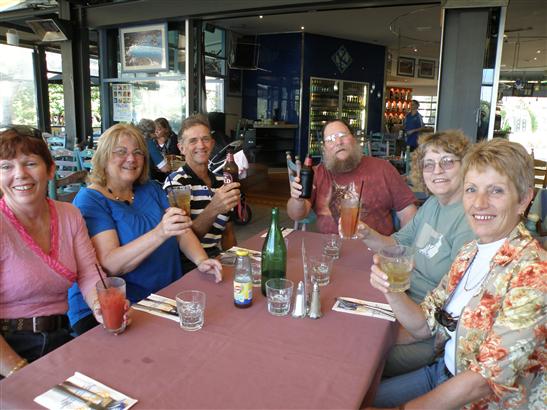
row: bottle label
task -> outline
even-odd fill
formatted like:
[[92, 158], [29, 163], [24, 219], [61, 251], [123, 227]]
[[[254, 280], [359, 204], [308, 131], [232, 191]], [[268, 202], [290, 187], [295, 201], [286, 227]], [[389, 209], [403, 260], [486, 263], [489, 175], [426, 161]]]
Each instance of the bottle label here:
[[234, 182], [233, 176], [229, 173], [227, 172], [223, 172], [224, 184], [228, 184]]
[[246, 282], [238, 282], [234, 280], [234, 303], [238, 305], [243, 306], [250, 305], [252, 301], [252, 292], [253, 290], [252, 281]]

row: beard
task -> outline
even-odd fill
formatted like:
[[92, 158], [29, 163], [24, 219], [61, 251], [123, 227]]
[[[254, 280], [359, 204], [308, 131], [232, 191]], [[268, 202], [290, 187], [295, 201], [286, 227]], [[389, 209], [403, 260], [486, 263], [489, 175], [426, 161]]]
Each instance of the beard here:
[[341, 160], [337, 158], [335, 153], [327, 154], [324, 150], [323, 152], [324, 164], [327, 170], [336, 174], [349, 172], [355, 169], [359, 164], [361, 160], [362, 155], [361, 150], [359, 144], [355, 143], [348, 152], [349, 156], [345, 160]]

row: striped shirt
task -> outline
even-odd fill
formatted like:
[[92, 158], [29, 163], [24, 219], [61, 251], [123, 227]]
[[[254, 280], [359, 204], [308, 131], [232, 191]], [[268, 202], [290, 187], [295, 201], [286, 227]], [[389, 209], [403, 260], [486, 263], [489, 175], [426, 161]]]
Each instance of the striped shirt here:
[[[202, 179], [197, 176], [188, 165], [184, 165], [166, 179], [163, 188], [169, 187], [171, 179], [173, 185], [191, 185], [191, 219], [195, 220], [211, 201], [215, 191], [223, 185], [223, 175], [216, 175], [209, 171], [209, 176], [213, 186], [209, 188]], [[229, 218], [229, 214], [218, 214], [210, 229], [201, 239], [201, 244], [209, 256], [216, 255], [220, 249], [220, 244], [222, 236]]]

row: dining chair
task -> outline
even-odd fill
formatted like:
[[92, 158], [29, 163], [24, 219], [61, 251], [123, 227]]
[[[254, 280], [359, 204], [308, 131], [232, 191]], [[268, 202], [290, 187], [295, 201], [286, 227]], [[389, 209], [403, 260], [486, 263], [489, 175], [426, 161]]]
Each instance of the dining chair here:
[[536, 191], [539, 189], [543, 189], [547, 188], [547, 161], [540, 160], [538, 159], [534, 159], [534, 186]]
[[166, 159], [169, 165], [172, 172], [173, 172], [177, 171], [180, 167], [184, 166], [185, 162], [184, 157], [181, 155], [168, 154], [167, 156], [166, 154]]
[[65, 149], [57, 149], [55, 150], [51, 150], [52, 157], [56, 165], [56, 175], [60, 178], [67, 176], [73, 172], [81, 170], [80, 164], [76, 153], [73, 151]]
[[46, 140], [50, 150], [53, 150], [64, 149], [66, 145], [66, 139], [65, 137], [57, 136], [48, 136]]
[[63, 177], [59, 177], [56, 175], [53, 180], [50, 180], [48, 184], [48, 196], [52, 199], [64, 202], [72, 202], [72, 201], [81, 187], [86, 185], [86, 180], [89, 172], [85, 170], [78, 170]]
[[78, 161], [80, 170], [86, 170], [90, 171], [92, 169], [92, 165], [91, 160], [95, 152], [95, 150], [87, 148], [87, 149], [82, 150], [76, 149], [75, 151], [76, 157]]

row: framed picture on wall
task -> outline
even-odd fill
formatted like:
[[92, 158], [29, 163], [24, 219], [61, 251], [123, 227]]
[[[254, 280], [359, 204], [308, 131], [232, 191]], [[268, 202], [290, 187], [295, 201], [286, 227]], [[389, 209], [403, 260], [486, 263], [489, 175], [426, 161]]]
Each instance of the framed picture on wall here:
[[123, 28], [119, 29], [120, 43], [120, 56], [122, 72], [156, 72], [168, 70], [168, 50], [167, 27], [167, 23], [158, 24], [134, 27]]
[[417, 76], [420, 78], [425, 78], [434, 79], [435, 77], [435, 60], [418, 59], [418, 71]]
[[414, 77], [415, 69], [415, 60], [414, 58], [402, 57], [398, 57], [397, 71], [397, 75], [401, 76]]
[[241, 70], [235, 69], [228, 69], [228, 95], [235, 96], [242, 96], [242, 74]]

